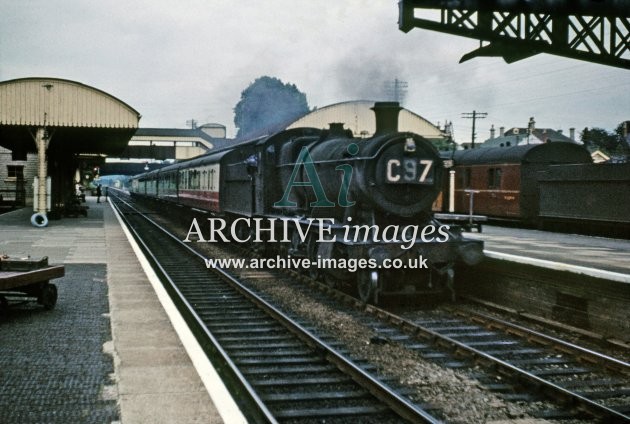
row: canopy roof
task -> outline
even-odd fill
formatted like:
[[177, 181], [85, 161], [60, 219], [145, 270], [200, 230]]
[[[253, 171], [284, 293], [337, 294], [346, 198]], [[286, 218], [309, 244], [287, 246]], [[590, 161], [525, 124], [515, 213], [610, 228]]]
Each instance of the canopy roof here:
[[138, 127], [141, 115], [126, 103], [105, 92], [78, 82], [63, 79], [38, 77], [18, 79], [0, 82], [0, 145], [14, 151], [25, 152], [32, 152], [36, 150], [32, 135], [37, 127], [45, 127], [51, 136], [50, 149], [54, 151], [59, 150], [70, 153], [88, 153], [115, 154], [121, 152]]

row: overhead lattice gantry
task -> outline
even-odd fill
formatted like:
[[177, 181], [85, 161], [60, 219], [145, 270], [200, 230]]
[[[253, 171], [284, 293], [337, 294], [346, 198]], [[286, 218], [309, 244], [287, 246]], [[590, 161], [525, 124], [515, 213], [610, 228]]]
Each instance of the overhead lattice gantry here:
[[[504, 0], [400, 0], [399, 5], [399, 28], [406, 33], [414, 28], [422, 28], [480, 40], [484, 44], [479, 48], [464, 55], [460, 62], [480, 56], [498, 56], [510, 63], [541, 53], [545, 53], [618, 67], [630, 69], [630, 0], [550, 0], [546, 1]], [[425, 16], [428, 9], [434, 9], [430, 17]]]

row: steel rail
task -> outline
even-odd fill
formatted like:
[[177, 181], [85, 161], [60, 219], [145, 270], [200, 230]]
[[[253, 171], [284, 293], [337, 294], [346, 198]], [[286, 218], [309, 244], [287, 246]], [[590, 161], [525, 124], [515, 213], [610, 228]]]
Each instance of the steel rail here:
[[[237, 393], [243, 396], [236, 399], [240, 406], [246, 409], [250, 418], [260, 422], [277, 423], [276, 419], [220, 344], [201, 319], [162, 266], [139, 234], [115, 202], [111, 202], [115, 209], [137, 242], [153, 268], [159, 271], [159, 276], [172, 299], [186, 322], [192, 330], [204, 351], [221, 364], [217, 370], [233, 393]], [[134, 211], [133, 214], [144, 218], [152, 222], [144, 214], [110, 191], [110, 197], [114, 197]]]
[[575, 334], [581, 339], [586, 339], [596, 344], [598, 344], [610, 349], [619, 349], [626, 350], [630, 349], [630, 345], [616, 338], [608, 338], [601, 334], [592, 331], [551, 320], [524, 311], [501, 305], [469, 295], [460, 295], [459, 298], [467, 301], [473, 304], [479, 305], [502, 314], [507, 314], [513, 316], [517, 319], [535, 323], [544, 327], [550, 327], [558, 331], [562, 331]]
[[[306, 343], [319, 351], [324, 352], [326, 358], [401, 417], [413, 423], [429, 423], [436, 424], [442, 422], [398, 394], [338, 352], [328, 344], [248, 288], [224, 270], [219, 268], [211, 268], [225, 281], [256, 305], [270, 315]], [[263, 416], [271, 422], [275, 422], [272, 414], [267, 408], [241, 373], [203, 323], [200, 317], [192, 310], [192, 306], [186, 300], [146, 245], [142, 240], [143, 249], [149, 252], [151, 260], [165, 277], [175, 294], [182, 298], [180, 302], [194, 318], [195, 324], [202, 327], [204, 335], [210, 338], [224, 358], [233, 368], [232, 373], [237, 376], [239, 383], [251, 393], [256, 401], [256, 407]], [[134, 213], [153, 225], [192, 254], [205, 261], [205, 256], [195, 250], [159, 224], [126, 202], [129, 208], [135, 209]], [[139, 234], [134, 230], [134, 237], [140, 238]]]
[[[624, 414], [607, 407], [583, 396], [549, 381], [464, 343], [412, 322], [376, 306], [362, 303], [357, 299], [331, 287], [291, 270], [287, 271], [312, 287], [336, 298], [344, 303], [394, 325], [402, 331], [432, 341], [437, 345], [452, 349], [459, 354], [466, 354], [494, 366], [505, 375], [518, 377], [533, 386], [545, 388], [549, 394], [559, 395], [569, 403], [578, 407], [593, 416], [609, 419], [613, 422], [630, 422], [630, 416]], [[625, 367], [626, 363], [610, 358], [617, 362], [616, 366]], [[584, 351], [588, 349], [580, 348]]]
[[[401, 330], [409, 334], [433, 341], [435, 345], [453, 349], [454, 353], [467, 355], [492, 366], [505, 375], [515, 377], [536, 387], [543, 387], [548, 394], [559, 395], [567, 404], [596, 417], [606, 418], [612, 422], [627, 422], [630, 417], [591, 400], [586, 397], [562, 387], [527, 371], [466, 344], [398, 316], [390, 312], [372, 305], [366, 305], [355, 298], [292, 270], [288, 270], [284, 272], [293, 276], [312, 287], [333, 297], [349, 306], [367, 313], [396, 326]], [[191, 249], [199, 258], [203, 256]]]
[[[495, 366], [506, 375], [519, 377], [531, 385], [545, 388], [551, 394], [559, 395], [570, 403], [578, 406], [591, 415], [609, 419], [613, 422], [625, 422], [630, 421], [630, 416], [624, 414], [607, 407], [579, 394], [564, 388], [550, 381], [544, 379], [509, 363], [468, 345], [412, 322], [374, 305], [366, 304], [351, 296], [338, 290], [297, 272], [293, 270], [287, 270], [287, 272], [310, 286], [335, 298], [344, 303], [394, 325], [403, 331], [432, 341], [438, 345], [449, 348], [454, 348], [455, 353], [466, 353], [470, 356], [477, 358]], [[627, 363], [611, 358], [612, 362], [608, 364], [607, 368], [614, 366], [624, 369]], [[589, 349], [580, 348], [583, 352]]]
[[516, 335], [524, 338], [530, 341], [546, 346], [550, 346], [559, 351], [577, 356], [587, 362], [591, 363], [595, 363], [609, 370], [626, 375], [630, 375], [630, 364], [626, 362], [563, 340], [542, 333], [486, 314], [470, 310], [452, 310], [455, 314], [467, 316], [472, 320], [488, 327], [502, 330], [507, 333]]
[[606, 422], [630, 422], [630, 416], [623, 414], [567, 389], [484, 352], [466, 344], [393, 314], [389, 312], [371, 305], [367, 305], [365, 310], [405, 330], [410, 331], [416, 335], [434, 342], [445, 347], [453, 348], [458, 353], [464, 353], [495, 367], [499, 371], [506, 375], [520, 378], [529, 383], [545, 389], [550, 393], [558, 395], [575, 406], [596, 417], [611, 420]]
[[[611, 419], [611, 422], [626, 422], [630, 420], [629, 416], [602, 405], [588, 398], [535, 375], [509, 363], [468, 345], [412, 322], [376, 306], [364, 303], [349, 295], [293, 270], [284, 271], [292, 275], [312, 287], [337, 299], [350, 306], [393, 324], [404, 332], [430, 340], [441, 346], [454, 349], [455, 353], [466, 353], [470, 356], [478, 358], [496, 366], [506, 375], [519, 377], [531, 385], [546, 388], [549, 393], [559, 395], [573, 405], [583, 405], [583, 410], [594, 416]], [[611, 358], [613, 362], [609, 363], [607, 369], [617, 360], [616, 367], [625, 367], [627, 363]], [[589, 349], [580, 348], [585, 352]]]

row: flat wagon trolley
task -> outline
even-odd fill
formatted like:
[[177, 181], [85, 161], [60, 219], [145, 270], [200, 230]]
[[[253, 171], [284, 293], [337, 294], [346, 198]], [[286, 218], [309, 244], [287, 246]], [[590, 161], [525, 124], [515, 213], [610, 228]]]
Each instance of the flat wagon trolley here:
[[37, 302], [42, 305], [46, 309], [53, 309], [57, 300], [57, 289], [55, 285], [48, 282], [55, 278], [59, 278], [65, 276], [65, 270], [63, 265], [49, 265], [47, 257], [37, 259], [25, 258], [13, 258], [5, 256], [0, 256], [0, 312], [6, 311], [8, 307], [8, 302], [6, 296], [17, 297], [33, 297], [37, 298]]

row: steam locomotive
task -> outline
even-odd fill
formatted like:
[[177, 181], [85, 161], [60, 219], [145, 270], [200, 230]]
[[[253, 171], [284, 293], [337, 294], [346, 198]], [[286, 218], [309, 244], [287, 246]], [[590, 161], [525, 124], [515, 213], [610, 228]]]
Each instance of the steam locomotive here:
[[339, 123], [330, 124], [330, 129], [299, 128], [282, 131], [273, 135], [251, 140], [186, 161], [132, 177], [131, 195], [156, 198], [206, 212], [203, 220], [194, 219], [185, 241], [215, 241], [246, 242], [270, 258], [292, 258], [299, 261], [303, 270], [333, 286], [356, 287], [359, 298], [366, 302], [378, 302], [380, 296], [391, 293], [444, 295], [453, 294], [454, 265], [459, 260], [473, 266], [483, 258], [483, 242], [463, 238], [458, 228], [440, 224], [432, 216], [431, 206], [442, 186], [444, 168], [439, 154], [432, 144], [420, 135], [397, 131], [399, 104], [392, 102], [375, 103], [376, 129], [373, 137], [365, 139], [356, 138]]

